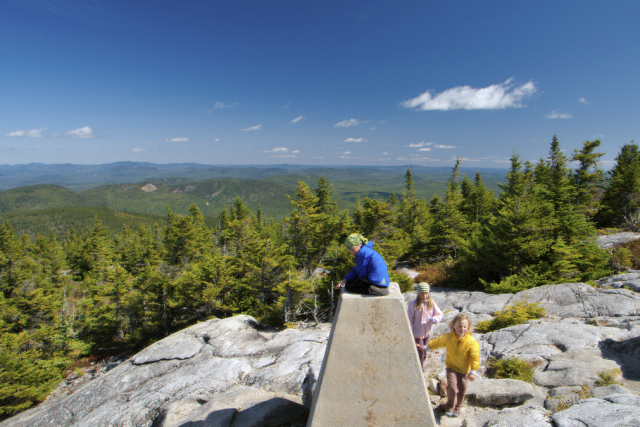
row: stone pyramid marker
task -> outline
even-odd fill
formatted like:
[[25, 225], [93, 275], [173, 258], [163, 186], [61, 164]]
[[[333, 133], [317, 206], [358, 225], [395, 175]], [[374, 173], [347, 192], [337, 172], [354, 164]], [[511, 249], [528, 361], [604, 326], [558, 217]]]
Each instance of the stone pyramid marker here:
[[337, 307], [320, 374], [314, 392], [307, 427], [354, 427], [358, 426], [377, 427], [406, 426], [436, 427], [426, 382], [420, 367], [416, 348], [400, 290], [396, 283], [390, 283], [390, 295], [383, 297], [352, 294], [343, 290]]

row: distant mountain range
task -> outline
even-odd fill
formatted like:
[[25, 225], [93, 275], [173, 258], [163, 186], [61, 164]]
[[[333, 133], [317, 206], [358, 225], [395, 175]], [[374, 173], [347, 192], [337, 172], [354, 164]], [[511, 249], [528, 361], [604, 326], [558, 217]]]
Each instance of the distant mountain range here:
[[[259, 205], [265, 218], [274, 217], [277, 221], [290, 214], [292, 208], [287, 195], [294, 197], [297, 183], [302, 180], [312, 189], [316, 188], [321, 175], [333, 186], [335, 199], [339, 209], [349, 209], [357, 199], [367, 197], [384, 200], [394, 193], [400, 197], [406, 186], [405, 177], [407, 166], [389, 167], [315, 167], [288, 165], [266, 166], [216, 166], [193, 164], [161, 164], [121, 162], [103, 165], [39, 164], [17, 165], [0, 165], [0, 194], [0, 221], [8, 221], [21, 230], [31, 232], [48, 232], [47, 226], [59, 231], [68, 226], [81, 227], [92, 224], [96, 215], [117, 229], [126, 223], [149, 224], [166, 218], [167, 206], [174, 212], [185, 215], [192, 204], [196, 204], [211, 223], [224, 207], [228, 209], [238, 196], [255, 214]], [[430, 168], [411, 165], [415, 189], [418, 196], [428, 200], [435, 194], [443, 195], [452, 168]], [[460, 170], [472, 181], [479, 170], [489, 190], [499, 193], [498, 182], [505, 182], [506, 169], [466, 169]], [[126, 212], [129, 216], [125, 218], [119, 212]]]

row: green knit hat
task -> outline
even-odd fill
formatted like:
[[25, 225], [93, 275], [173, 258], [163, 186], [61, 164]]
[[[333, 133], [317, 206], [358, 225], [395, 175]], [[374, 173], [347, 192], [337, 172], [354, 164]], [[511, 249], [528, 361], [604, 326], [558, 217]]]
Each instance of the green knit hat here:
[[414, 288], [414, 289], [416, 293], [429, 293], [430, 291], [430, 287], [428, 283], [426, 282], [419, 282], [421, 283], [415, 285]]
[[345, 241], [345, 246], [348, 250], [352, 249], [361, 244], [365, 244], [369, 242], [368, 241], [365, 237], [360, 234], [355, 233], [350, 235], [349, 235]]

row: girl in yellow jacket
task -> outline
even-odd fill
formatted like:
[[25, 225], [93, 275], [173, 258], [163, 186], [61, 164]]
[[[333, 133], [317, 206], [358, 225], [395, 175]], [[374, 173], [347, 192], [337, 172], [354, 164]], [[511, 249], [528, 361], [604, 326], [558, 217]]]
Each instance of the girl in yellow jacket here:
[[447, 416], [452, 417], [458, 417], [464, 404], [464, 398], [467, 389], [468, 381], [474, 381], [476, 377], [476, 371], [479, 367], [480, 350], [478, 341], [472, 336], [473, 328], [470, 320], [465, 314], [458, 314], [451, 323], [451, 332], [429, 342], [427, 346], [431, 349], [446, 347], [446, 358], [445, 362], [447, 379], [447, 402], [444, 409]]

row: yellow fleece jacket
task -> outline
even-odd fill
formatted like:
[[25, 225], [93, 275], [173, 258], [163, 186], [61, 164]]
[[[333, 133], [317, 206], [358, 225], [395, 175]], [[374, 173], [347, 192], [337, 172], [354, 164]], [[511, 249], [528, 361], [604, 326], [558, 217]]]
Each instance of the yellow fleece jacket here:
[[475, 371], [479, 368], [480, 350], [478, 341], [468, 332], [460, 339], [455, 333], [451, 332], [436, 339], [432, 340], [428, 343], [430, 349], [446, 347], [446, 355], [445, 364], [447, 368], [450, 368], [459, 373], [466, 374], [472, 370]]

